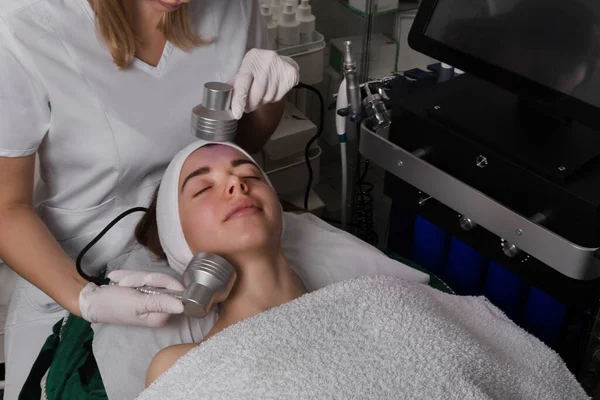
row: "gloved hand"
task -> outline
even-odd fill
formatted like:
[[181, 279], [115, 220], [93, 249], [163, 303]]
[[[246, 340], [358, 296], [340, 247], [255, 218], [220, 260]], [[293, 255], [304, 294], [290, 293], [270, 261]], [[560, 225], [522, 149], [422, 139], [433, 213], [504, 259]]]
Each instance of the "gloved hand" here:
[[107, 323], [125, 325], [156, 327], [164, 326], [171, 314], [181, 314], [184, 309], [182, 302], [174, 297], [164, 294], [155, 294], [149, 295], [140, 292], [132, 288], [146, 285], [173, 290], [184, 290], [183, 285], [174, 278], [168, 275], [154, 272], [122, 270], [110, 272], [108, 278], [119, 285], [108, 285], [98, 286], [91, 282], [84, 287], [79, 296], [79, 305], [82, 318], [93, 323]]
[[299, 68], [296, 62], [288, 57], [278, 55], [275, 51], [256, 49], [251, 49], [245, 55], [239, 70], [233, 81], [233, 88], [231, 110], [236, 119], [240, 119], [244, 112], [249, 113], [254, 111], [261, 105], [280, 101], [299, 81]]

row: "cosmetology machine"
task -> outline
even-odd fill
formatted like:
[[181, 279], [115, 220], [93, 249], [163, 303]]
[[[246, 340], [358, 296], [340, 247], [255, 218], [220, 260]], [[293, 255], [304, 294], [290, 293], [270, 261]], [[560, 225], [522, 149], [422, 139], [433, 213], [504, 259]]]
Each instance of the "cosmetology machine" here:
[[[352, 59], [346, 59], [346, 86], [338, 96], [338, 114], [361, 122], [360, 155], [386, 170], [385, 193], [393, 200], [388, 248], [424, 266], [447, 281], [459, 295], [485, 295], [516, 322], [558, 351], [590, 394], [599, 396], [600, 332], [598, 317], [600, 292], [600, 80], [598, 72], [599, 47], [593, 34], [600, 24], [599, 5], [590, 1], [547, 2], [535, 0], [476, 2], [457, 0], [423, 0], [408, 39], [412, 48], [445, 63], [432, 72], [412, 70], [396, 76], [362, 85], [361, 91], [352, 76]], [[467, 73], [456, 76], [449, 64]]]

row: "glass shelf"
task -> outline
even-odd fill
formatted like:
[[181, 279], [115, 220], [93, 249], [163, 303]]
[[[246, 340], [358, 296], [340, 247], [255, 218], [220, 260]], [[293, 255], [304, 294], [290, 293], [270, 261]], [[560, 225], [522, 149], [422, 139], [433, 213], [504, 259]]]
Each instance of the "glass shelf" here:
[[[397, 9], [379, 12], [378, 13], [376, 9], [377, 5], [374, 4], [373, 16], [380, 16], [399, 13], [397, 12], [409, 11], [418, 9], [419, 3], [418, 1], [399, 1]], [[364, 18], [365, 18], [369, 15], [365, 11], [358, 9], [354, 7], [349, 4], [349, 0], [336, 0], [340, 3], [354, 13]]]
[[[381, 52], [385, 50], [380, 44], [385, 43], [381, 38], [386, 37], [397, 42], [397, 48], [394, 53], [399, 54], [400, 45], [398, 40], [399, 34], [399, 21], [403, 20], [408, 13], [414, 13], [420, 3], [416, 0], [403, 0], [398, 2], [398, 8], [387, 12], [368, 14], [350, 6], [349, 0], [312, 0], [311, 4], [316, 20], [316, 29], [323, 34], [328, 45], [340, 38], [354, 38], [353, 45], [353, 52], [358, 51], [357, 62], [364, 64], [359, 67], [359, 78], [364, 81], [372, 75], [366, 60], [376, 57], [382, 57]], [[364, 0], [367, 8], [373, 10], [376, 6], [376, 0]], [[390, 73], [396, 68], [389, 68]], [[387, 52], [384, 56], [387, 60]]]

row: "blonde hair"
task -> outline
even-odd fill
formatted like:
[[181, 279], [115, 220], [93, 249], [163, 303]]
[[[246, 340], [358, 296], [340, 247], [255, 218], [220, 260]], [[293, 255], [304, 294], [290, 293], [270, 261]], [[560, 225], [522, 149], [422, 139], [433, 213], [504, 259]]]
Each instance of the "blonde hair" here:
[[[127, 68], [135, 58], [136, 47], [142, 43], [132, 30], [130, 17], [127, 13], [123, 2], [128, 0], [93, 0], [92, 4], [95, 14], [96, 27], [108, 48], [116, 65], [121, 69]], [[165, 36], [167, 40], [186, 52], [196, 46], [208, 43], [193, 32], [189, 21], [188, 4], [183, 4], [180, 8], [163, 16], [158, 28]]]

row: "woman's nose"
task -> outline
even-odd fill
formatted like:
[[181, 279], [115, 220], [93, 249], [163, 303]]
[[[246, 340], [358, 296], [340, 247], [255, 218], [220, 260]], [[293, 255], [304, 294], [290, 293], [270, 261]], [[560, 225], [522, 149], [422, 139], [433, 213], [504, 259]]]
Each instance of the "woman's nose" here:
[[228, 188], [228, 192], [231, 196], [232, 195], [236, 194], [237, 191], [242, 191], [240, 192], [245, 193], [248, 191], [248, 187], [244, 180], [243, 180], [236, 176], [231, 176]]

